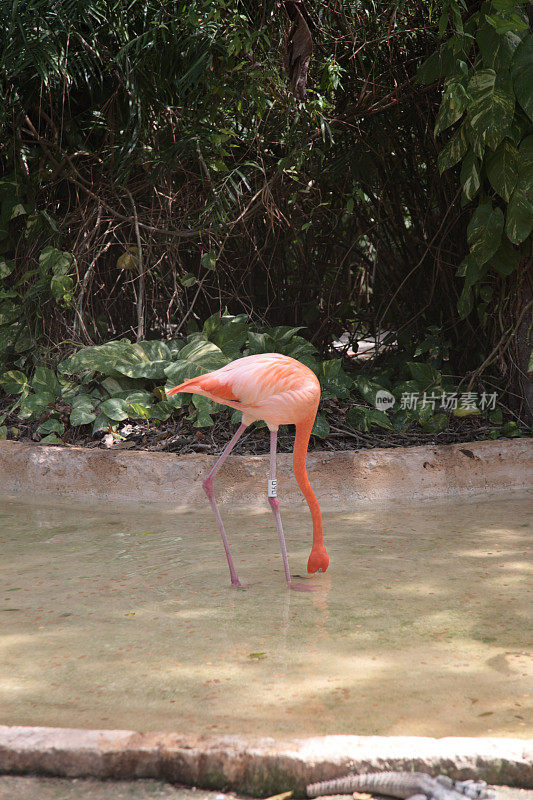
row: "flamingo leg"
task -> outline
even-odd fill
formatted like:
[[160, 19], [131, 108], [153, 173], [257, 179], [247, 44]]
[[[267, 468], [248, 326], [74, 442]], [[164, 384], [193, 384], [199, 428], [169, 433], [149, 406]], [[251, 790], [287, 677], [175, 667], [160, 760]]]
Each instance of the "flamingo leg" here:
[[203, 487], [209, 500], [219, 527], [230, 570], [231, 584], [235, 586], [242, 586], [236, 573], [227, 537], [219, 510], [215, 499], [213, 485], [213, 480], [231, 451], [243, 433], [247, 426], [242, 423], [217, 461], [207, 477], [203, 482]]
[[289, 587], [291, 586], [291, 578], [285, 540], [279, 508], [279, 502], [277, 496], [276, 467], [277, 439], [277, 430], [270, 430], [270, 476], [268, 494], [268, 500], [270, 504], [275, 518], [281, 550], [284, 566], [286, 580]]
[[288, 588], [297, 591], [314, 591], [315, 586], [295, 583], [291, 580], [287, 551], [281, 518], [279, 508], [279, 502], [277, 496], [276, 465], [277, 441], [277, 430], [270, 430], [270, 477], [268, 491], [268, 500], [270, 504], [275, 518], [284, 566], [285, 575]]

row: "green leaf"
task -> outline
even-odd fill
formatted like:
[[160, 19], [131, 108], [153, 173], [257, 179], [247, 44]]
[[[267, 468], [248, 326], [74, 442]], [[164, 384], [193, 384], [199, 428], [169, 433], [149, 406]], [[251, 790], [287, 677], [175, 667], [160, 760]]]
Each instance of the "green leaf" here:
[[[280, 352], [293, 358], [303, 363], [311, 369], [316, 372], [318, 365], [315, 358], [315, 349], [313, 345], [301, 336], [292, 336], [286, 343], [278, 342], [274, 337], [274, 352]], [[277, 329], [273, 329], [275, 335]]]
[[512, 438], [521, 437], [523, 434], [523, 432], [516, 422], [512, 421], [506, 423], [501, 427], [500, 431], [500, 435], [505, 437]]
[[176, 339], [174, 340], [170, 340], [166, 342], [166, 344], [170, 351], [171, 355], [171, 359], [174, 360], [179, 357], [179, 352], [186, 346], [186, 342], [184, 340]]
[[524, 19], [514, 12], [507, 17], [509, 18], [499, 15], [485, 15], [485, 18], [490, 25], [494, 27], [495, 31], [499, 34], [504, 34], [511, 31], [527, 30], [528, 26]]
[[22, 400], [18, 410], [18, 416], [23, 419], [37, 419], [54, 401], [54, 396], [48, 392], [44, 391], [38, 394], [32, 394]]
[[168, 419], [172, 414], [174, 410], [174, 406], [171, 402], [167, 401], [160, 401], [151, 407], [149, 411], [150, 417], [160, 421], [164, 421]]
[[205, 268], [211, 270], [215, 270], [217, 258], [216, 259], [216, 254], [214, 250], [210, 250], [202, 255], [201, 260], [201, 265]]
[[316, 373], [321, 385], [322, 397], [324, 399], [348, 398], [350, 391], [351, 379], [342, 368], [342, 359], [331, 359], [322, 362], [317, 366]]
[[512, 194], [507, 211], [506, 228], [506, 233], [510, 240], [515, 244], [519, 244], [527, 239], [533, 228], [533, 201], [531, 192], [527, 191], [521, 182]]
[[493, 410], [489, 412], [488, 417], [489, 421], [493, 424], [497, 425], [501, 425], [503, 421], [503, 414], [501, 408], [498, 407]]
[[216, 403], [210, 399], [201, 395], [193, 394], [191, 400], [193, 406], [199, 411], [204, 411], [211, 414], [221, 409], [221, 406]]
[[494, 190], [508, 203], [518, 180], [518, 153], [516, 147], [506, 138], [498, 147], [494, 153], [487, 161], [486, 169], [488, 178]]
[[142, 353], [148, 362], [161, 361], [171, 361], [172, 355], [170, 350], [166, 343], [158, 340], [143, 340], [132, 346], [136, 352]]
[[462, 291], [458, 301], [457, 306], [460, 318], [463, 319], [467, 317], [472, 311], [474, 298], [470, 285], [465, 284]]
[[365, 400], [370, 404], [375, 405], [376, 403], [376, 393], [379, 391], [387, 391], [383, 386], [361, 375], [355, 377], [352, 384]]
[[473, 130], [468, 119], [466, 119], [461, 127], [464, 127], [466, 138], [475, 156], [482, 161], [483, 161], [485, 155], [486, 145], [483, 137]]
[[247, 342], [248, 346], [247, 351], [250, 354], [256, 354], [272, 352], [274, 347], [274, 344], [272, 338], [269, 334], [250, 331], [248, 335]]
[[112, 422], [110, 418], [104, 413], [99, 413], [94, 421], [92, 429], [93, 436], [97, 432], [104, 430], [108, 430], [112, 426]]
[[357, 406], [349, 409], [346, 415], [346, 423], [351, 427], [364, 432], [368, 431], [373, 424], [388, 429], [393, 429], [391, 421], [385, 412], [374, 408], [368, 408], [361, 406]]
[[418, 420], [421, 426], [425, 425], [433, 415], [434, 411], [431, 402], [424, 402], [422, 397], [422, 403], [418, 407]]
[[524, 139], [519, 148], [518, 155], [518, 169], [519, 179], [508, 204], [506, 223], [506, 234], [514, 244], [519, 244], [527, 239], [533, 228], [533, 134]]
[[80, 394], [73, 398], [71, 407], [70, 420], [70, 424], [73, 426], [77, 426], [89, 424], [96, 419], [96, 413], [94, 413], [95, 404], [95, 400], [87, 394]]
[[7, 426], [3, 425], [0, 425], [0, 440], [4, 440], [7, 439]]
[[460, 73], [459, 66], [460, 62], [467, 57], [472, 45], [472, 41], [471, 37], [464, 35], [454, 35], [427, 59], [418, 69], [416, 81], [421, 84], [430, 84], [443, 77], [459, 77]]
[[457, 277], [465, 277], [470, 271], [471, 273], [472, 265], [477, 265], [477, 261], [476, 261], [471, 253], [468, 253], [458, 266], [457, 271]]
[[448, 418], [446, 414], [432, 414], [430, 418], [421, 423], [426, 433], [441, 433], [447, 429], [448, 425]]
[[533, 34], [529, 33], [523, 40], [517, 49], [513, 60], [512, 69], [512, 76], [514, 92], [518, 101], [531, 120], [533, 119]]
[[452, 412], [453, 416], [459, 418], [463, 418], [468, 416], [472, 416], [479, 415], [482, 411], [474, 405], [470, 405], [462, 404], [460, 400], [459, 404]]
[[14, 268], [14, 262], [8, 261], [0, 260], [0, 280], [1, 280], [9, 276], [12, 272]]
[[123, 399], [111, 398], [100, 404], [100, 412], [107, 416], [112, 420], [119, 421], [126, 419], [129, 415], [129, 404]]
[[442, 413], [438, 413], [431, 416], [426, 420], [422, 423], [422, 427], [425, 432], [430, 433], [438, 433], [442, 432], [447, 429], [448, 425], [448, 418], [446, 414]]
[[486, 23], [481, 26], [476, 35], [476, 39], [482, 58], [484, 68], [493, 69], [497, 72], [508, 69], [516, 49], [520, 43], [520, 37], [513, 32], [509, 32], [502, 34], [498, 34], [490, 24]]
[[346, 423], [351, 427], [362, 432], [367, 432], [369, 429], [369, 423], [365, 414], [366, 408], [359, 406], [357, 407], [353, 407], [348, 410], [346, 414]]
[[233, 360], [239, 357], [246, 341], [249, 328], [244, 315], [233, 316], [229, 315], [220, 316], [217, 312], [206, 320], [203, 327], [203, 333], [207, 339], [220, 348], [224, 355]]
[[394, 385], [392, 393], [396, 398], [397, 400], [401, 400], [402, 395], [406, 393], [410, 394], [414, 393], [418, 393], [420, 390], [420, 385], [417, 381], [413, 380], [409, 380], [405, 381], [401, 381]]
[[423, 391], [432, 385], [439, 382], [441, 375], [439, 371], [429, 364], [416, 362], [407, 362], [406, 365], [412, 377], [417, 382], [417, 388]]
[[146, 390], [137, 389], [133, 390], [122, 391], [119, 393], [113, 393], [113, 396], [125, 400], [128, 404], [138, 403], [146, 407], [151, 406], [155, 401], [155, 397], [153, 393]]
[[504, 226], [504, 216], [501, 208], [493, 208], [490, 203], [483, 203], [478, 206], [469, 223], [467, 230], [467, 239], [470, 247], [470, 251], [476, 260], [478, 264], [482, 265], [490, 259], [498, 249], [501, 239]]
[[73, 398], [79, 394], [80, 390], [80, 386], [77, 382], [69, 381], [62, 376], [59, 380], [61, 387], [61, 399], [67, 402], [72, 402]]
[[[100, 382], [103, 389], [108, 392], [110, 396], [118, 396], [125, 400], [127, 394], [136, 388], [138, 381], [117, 373], [115, 377], [108, 376]], [[105, 399], [102, 395], [101, 399]]]
[[74, 268], [75, 262], [75, 258], [71, 253], [63, 252], [52, 246], [46, 246], [41, 252], [39, 256], [39, 264], [42, 270], [47, 272], [51, 271], [55, 275], [67, 275]]
[[130, 405], [130, 411], [129, 416], [132, 418], [148, 418], [150, 415], [150, 408], [142, 405], [136, 402], [132, 402]]
[[51, 433], [46, 436], [40, 440], [39, 445], [61, 445], [65, 443], [54, 433]]
[[181, 282], [184, 287], [188, 288], [194, 285], [197, 281], [196, 277], [193, 273], [189, 272], [180, 277]]
[[515, 116], [512, 124], [507, 134], [507, 136], [513, 143], [516, 147], [518, 147], [528, 132], [531, 126], [530, 120], [519, 105], [515, 110]]
[[417, 83], [425, 85], [431, 84], [440, 78], [442, 74], [441, 57], [441, 52], [438, 50], [431, 54], [428, 59], [426, 59], [418, 69], [416, 79]]
[[471, 101], [468, 106], [468, 117], [473, 130], [482, 138], [491, 149], [495, 149], [504, 137], [512, 122], [514, 111], [515, 99], [509, 74], [498, 74], [491, 69], [477, 71], [468, 83], [468, 91], [471, 97]]
[[115, 367], [117, 363], [126, 359], [131, 352], [132, 345], [129, 340], [125, 339], [112, 341], [102, 345], [86, 347], [81, 349], [65, 360], [58, 365], [58, 371], [62, 374], [78, 374], [90, 370], [106, 375], [116, 374]]
[[376, 409], [365, 409], [365, 415], [370, 425], [374, 424], [379, 426], [383, 428], [392, 430], [393, 428], [392, 424], [386, 413], [380, 410]]
[[28, 385], [28, 379], [24, 373], [18, 370], [12, 370], [4, 372], [0, 380], [0, 385], [6, 394], [10, 395], [17, 394], [21, 394]]
[[461, 126], [453, 135], [439, 154], [437, 163], [438, 163], [439, 172], [441, 173], [457, 164], [464, 156], [468, 149], [468, 143], [464, 126]]
[[406, 430], [409, 426], [412, 420], [410, 416], [408, 411], [401, 408], [393, 414], [392, 421], [392, 426], [394, 430], [398, 431], [402, 431]]
[[[172, 352], [164, 342], [158, 341], [142, 341], [135, 344], [127, 343], [111, 351], [95, 353], [97, 360], [102, 356], [109, 359], [109, 366], [106, 370], [107, 374], [116, 371], [132, 379], [145, 378], [162, 381], [165, 377], [164, 369], [172, 363]], [[103, 368], [100, 363], [100, 370]]]
[[64, 433], [65, 429], [65, 425], [57, 419], [51, 418], [44, 422], [39, 425], [37, 429], [37, 433], [41, 435], [46, 435], [52, 433], [56, 433], [60, 435]]
[[202, 340], [197, 340], [189, 343], [178, 353], [179, 359], [164, 370], [166, 376], [169, 383], [173, 386], [177, 385], [190, 378], [196, 377], [209, 371], [215, 370], [227, 364], [229, 360], [222, 352], [219, 347], [210, 342]]
[[330, 426], [327, 420], [324, 415], [318, 414], [316, 418], [312, 429], [311, 434], [319, 437], [320, 438], [325, 438], [329, 435], [330, 431]]
[[439, 109], [436, 120], [434, 132], [435, 136], [456, 122], [462, 115], [466, 107], [468, 98], [465, 90], [461, 83], [450, 82], [445, 91]]
[[52, 295], [57, 302], [61, 302], [67, 306], [71, 304], [72, 300], [72, 293], [74, 282], [70, 276], [66, 275], [53, 275], [50, 282], [50, 287]]
[[507, 237], [503, 237], [500, 246], [492, 258], [487, 263], [487, 267], [504, 276], [508, 276], [518, 268], [520, 257], [520, 251], [514, 247]]
[[479, 159], [475, 156], [472, 150], [469, 150], [463, 160], [460, 176], [460, 181], [463, 187], [463, 191], [465, 196], [468, 200], [472, 200], [479, 190], [481, 184], [480, 167]]
[[486, 264], [480, 264], [470, 252], [470, 257], [467, 261], [467, 267], [465, 273], [465, 286], [469, 288], [478, 283], [485, 277], [488, 268], [487, 268]]
[[61, 395], [61, 386], [54, 371], [46, 367], [41, 366], [37, 366], [34, 375], [32, 379], [31, 384], [36, 393], [39, 393], [43, 391], [49, 392], [55, 398], [59, 398]]
[[196, 418], [192, 425], [197, 428], [210, 427], [214, 424], [214, 422], [211, 416], [208, 412], [203, 410], [199, 410], [196, 415]]

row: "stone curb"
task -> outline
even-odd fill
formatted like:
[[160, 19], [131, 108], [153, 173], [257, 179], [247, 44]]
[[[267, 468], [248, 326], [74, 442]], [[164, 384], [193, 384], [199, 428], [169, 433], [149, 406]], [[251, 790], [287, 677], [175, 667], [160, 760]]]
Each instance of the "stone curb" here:
[[[360, 500], [411, 500], [473, 494], [509, 489], [523, 489], [532, 483], [532, 445], [528, 438], [417, 447], [334, 452], [313, 452], [308, 455], [308, 469], [310, 480], [321, 503], [332, 506], [346, 505]], [[43, 446], [11, 441], [0, 441], [0, 490], [85, 499], [170, 503], [176, 506], [188, 506], [206, 502], [201, 482], [214, 463], [214, 457], [202, 455], [178, 456], [172, 454]], [[223, 502], [253, 506], [265, 506], [268, 456], [232, 456], [217, 477], [217, 497]], [[304, 502], [292, 472], [292, 455], [283, 453], [278, 456], [278, 484], [280, 496], [290, 502]]]
[[140, 733], [125, 731], [0, 726], [0, 772], [6, 773], [108, 779], [154, 778], [206, 789], [229, 789], [254, 796], [263, 796], [294, 789], [297, 796], [304, 796], [306, 783], [342, 776], [350, 772], [373, 772], [393, 769], [447, 774], [454, 779], [478, 778], [495, 783], [533, 788], [533, 741], [498, 738], [457, 738], [330, 736], [282, 741], [267, 739], [232, 737], [218, 738], [159, 733]]

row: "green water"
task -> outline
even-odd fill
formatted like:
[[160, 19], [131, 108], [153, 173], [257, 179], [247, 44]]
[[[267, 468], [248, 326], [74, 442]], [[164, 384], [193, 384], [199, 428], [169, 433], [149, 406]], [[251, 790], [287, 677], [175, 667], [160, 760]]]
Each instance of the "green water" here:
[[[393, 735], [530, 736], [532, 732], [531, 699], [531, 562], [528, 558], [530, 497], [524, 494], [499, 494], [484, 498], [381, 505], [367, 503], [324, 515], [326, 541], [332, 562], [328, 573], [311, 579], [317, 590], [306, 594], [286, 591], [271, 510], [251, 513], [225, 505], [222, 510], [240, 579], [252, 584], [246, 591], [230, 588], [226, 560], [210, 510], [179, 512], [155, 506], [84, 505], [9, 495], [0, 496], [0, 723], [9, 724], [267, 735], [280, 738], [337, 733]], [[289, 511], [281, 506], [293, 574], [303, 574], [310, 546], [310, 521], [305, 506]]]

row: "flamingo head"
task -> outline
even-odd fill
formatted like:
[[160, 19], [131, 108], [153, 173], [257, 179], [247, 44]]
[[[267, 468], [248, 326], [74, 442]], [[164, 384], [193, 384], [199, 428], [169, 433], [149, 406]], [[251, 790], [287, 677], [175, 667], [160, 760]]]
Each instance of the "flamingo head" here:
[[318, 571], [324, 572], [327, 570], [329, 563], [329, 557], [324, 547], [312, 549], [308, 560], [307, 569], [308, 573], [312, 574]]

